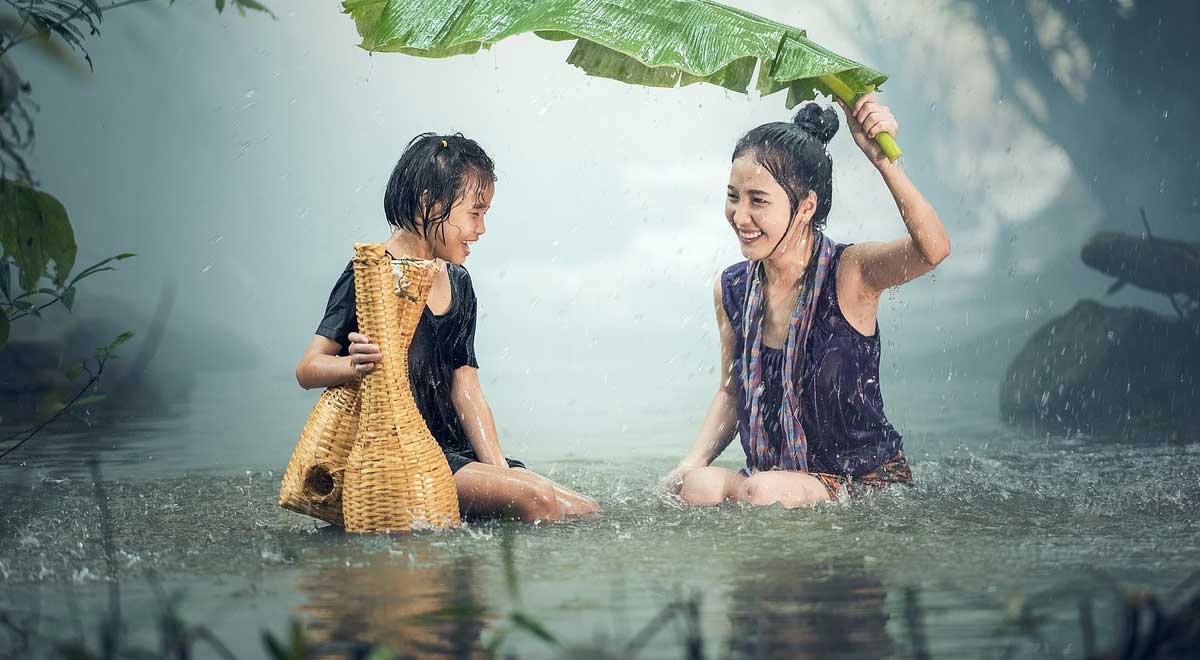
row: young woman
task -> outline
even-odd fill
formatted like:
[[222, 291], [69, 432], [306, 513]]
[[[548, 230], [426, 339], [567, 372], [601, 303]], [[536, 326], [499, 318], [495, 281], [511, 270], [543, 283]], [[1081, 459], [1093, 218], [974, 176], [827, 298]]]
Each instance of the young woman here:
[[[908, 235], [892, 241], [841, 245], [823, 234], [832, 201], [832, 161], [825, 148], [840, 124], [834, 110], [807, 103], [792, 121], [766, 124], [749, 131], [735, 146], [727, 194], [725, 217], [738, 237], [745, 261], [726, 269], [715, 285], [714, 298], [720, 337], [723, 380], [712, 401], [692, 449], [664, 480], [664, 487], [692, 505], [715, 505], [731, 499], [754, 505], [806, 506], [874, 486], [911, 482], [911, 473], [903, 453], [901, 436], [885, 418], [879, 383], [880, 338], [876, 318], [881, 293], [931, 271], [950, 254], [949, 238], [937, 214], [897, 164], [890, 162], [873, 140], [879, 132], [897, 133], [899, 126], [891, 111], [867, 94], [851, 109], [842, 104], [853, 139], [882, 176], [897, 204]], [[746, 456], [746, 467], [736, 473], [710, 465], [738, 433]]]
[[[446, 264], [438, 272], [409, 350], [409, 374], [415, 401], [430, 431], [444, 451], [455, 479], [462, 515], [473, 517], [511, 516], [528, 522], [555, 521], [564, 515], [594, 513], [600, 509], [595, 501], [528, 470], [520, 461], [506, 458], [498, 441], [492, 413], [481, 389], [474, 347], [477, 302], [467, 270], [462, 266], [476, 241], [486, 232], [484, 218], [491, 205], [496, 180], [493, 162], [476, 142], [461, 135], [426, 134], [413, 138], [392, 172], [384, 198], [384, 212], [393, 232], [384, 244], [392, 256], [440, 260]], [[331, 291], [325, 315], [296, 370], [297, 381], [306, 389], [339, 385], [370, 373], [382, 358], [379, 347], [358, 331], [352, 263], [347, 266]]]

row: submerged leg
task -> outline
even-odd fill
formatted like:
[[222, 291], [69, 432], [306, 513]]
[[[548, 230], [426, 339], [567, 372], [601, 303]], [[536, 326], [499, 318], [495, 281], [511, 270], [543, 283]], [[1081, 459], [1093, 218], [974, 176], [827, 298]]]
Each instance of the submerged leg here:
[[816, 478], [805, 472], [775, 470], [756, 473], [741, 483], [736, 495], [739, 502], [759, 506], [766, 506], [778, 503], [787, 508], [806, 507], [820, 501], [828, 501], [830, 498], [824, 484]]
[[552, 482], [524, 469], [503, 468], [478, 462], [473, 462], [458, 470], [454, 475], [462, 515], [473, 517], [511, 517], [529, 523], [558, 521], [562, 514], [562, 508]]
[[680, 497], [687, 503], [694, 506], [714, 506], [736, 497], [739, 487], [747, 478], [725, 468], [710, 466], [693, 470], [686, 473], [680, 492]]

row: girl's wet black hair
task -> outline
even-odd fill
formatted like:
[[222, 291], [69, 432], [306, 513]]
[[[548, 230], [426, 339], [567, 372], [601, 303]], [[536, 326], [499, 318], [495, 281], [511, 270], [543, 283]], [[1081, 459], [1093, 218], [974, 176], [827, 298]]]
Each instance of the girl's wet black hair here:
[[482, 191], [487, 184], [497, 181], [493, 161], [477, 143], [459, 133], [448, 135], [424, 133], [411, 140], [392, 172], [385, 192], [384, 209], [388, 223], [395, 228], [421, 233], [427, 238], [433, 230], [440, 232], [455, 203], [466, 195]]
[[811, 219], [812, 229], [817, 232], [823, 232], [832, 203], [832, 161], [826, 147], [839, 128], [837, 113], [830, 107], [825, 107], [809, 102], [800, 107], [791, 122], [774, 122], [761, 125], [746, 133], [736, 144], [731, 161], [749, 153], [768, 170], [787, 194], [790, 204], [789, 231], [800, 201], [814, 190], [818, 198], [817, 208]]

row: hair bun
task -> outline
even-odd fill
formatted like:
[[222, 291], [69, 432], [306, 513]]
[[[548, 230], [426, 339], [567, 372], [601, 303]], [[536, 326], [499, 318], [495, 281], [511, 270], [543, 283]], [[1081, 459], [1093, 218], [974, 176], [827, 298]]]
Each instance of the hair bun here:
[[832, 107], [823, 107], [813, 102], [809, 102], [800, 107], [793, 119], [794, 124], [818, 139], [826, 146], [838, 131], [840, 124], [837, 114]]

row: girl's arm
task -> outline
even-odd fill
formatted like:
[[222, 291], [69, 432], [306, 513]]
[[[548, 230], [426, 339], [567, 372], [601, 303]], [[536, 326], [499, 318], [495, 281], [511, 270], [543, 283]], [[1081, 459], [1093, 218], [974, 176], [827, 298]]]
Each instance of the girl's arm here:
[[852, 112], [839, 101], [846, 113], [847, 122], [855, 141], [879, 171], [894, 199], [909, 235], [892, 241], [858, 243], [846, 249], [844, 260], [849, 269], [839, 268], [839, 278], [849, 270], [849, 283], [857, 284], [858, 295], [852, 298], [877, 299], [884, 290], [901, 285], [931, 271], [950, 254], [950, 243], [947, 233], [935, 210], [897, 164], [890, 161], [873, 140], [879, 132], [898, 133], [898, 124], [890, 109], [876, 102], [870, 93], [859, 98]]
[[721, 345], [721, 368], [722, 380], [710, 403], [700, 429], [691, 449], [678, 465], [663, 481], [663, 487], [669, 491], [677, 493], [682, 485], [682, 480], [688, 471], [709, 465], [730, 443], [735, 435], [737, 426], [736, 387], [732, 379], [732, 368], [735, 337], [732, 327], [723, 308], [721, 297], [721, 283], [719, 277], [714, 288], [714, 299]]
[[452, 402], [464, 430], [480, 462], [506, 468], [508, 464], [501, 449], [492, 412], [483, 394], [479, 380], [477, 367], [463, 366], [454, 370], [451, 391]]
[[332, 387], [344, 384], [372, 371], [375, 365], [382, 357], [377, 345], [371, 344], [366, 336], [359, 333], [349, 333], [349, 356], [337, 356], [343, 347], [338, 342], [320, 335], [314, 335], [295, 372], [298, 383], [305, 389]]

